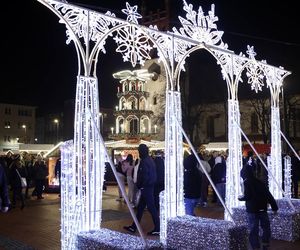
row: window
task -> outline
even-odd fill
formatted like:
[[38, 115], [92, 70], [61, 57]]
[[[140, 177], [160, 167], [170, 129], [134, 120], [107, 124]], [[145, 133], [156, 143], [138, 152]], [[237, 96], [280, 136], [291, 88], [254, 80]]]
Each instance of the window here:
[[32, 114], [31, 110], [19, 109], [18, 111], [18, 115], [21, 116], [32, 116]]
[[7, 107], [5, 109], [5, 114], [6, 114], [10, 115], [11, 113], [11, 109]]
[[9, 121], [5, 121], [4, 126], [4, 128], [8, 129], [11, 128], [10, 122]]
[[154, 96], [153, 99], [153, 105], [156, 105], [157, 103], [157, 96]]
[[4, 136], [4, 141], [6, 142], [10, 142], [11, 140], [10, 136]]

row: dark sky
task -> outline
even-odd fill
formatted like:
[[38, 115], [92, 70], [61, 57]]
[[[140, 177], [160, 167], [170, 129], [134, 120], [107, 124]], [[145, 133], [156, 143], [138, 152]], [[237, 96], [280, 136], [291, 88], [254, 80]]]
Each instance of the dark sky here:
[[[16, 103], [38, 106], [40, 112], [54, 112], [62, 110], [64, 100], [75, 98], [75, 93], [77, 69], [77, 59], [74, 44], [66, 45], [65, 26], [58, 23], [58, 18], [49, 10], [37, 1], [33, 0], [26, 1], [3, 1], [1, 11], [7, 15], [1, 15], [2, 32], [1, 39], [1, 53], [2, 57], [1, 76], [1, 82], [2, 90], [0, 96], [0, 102]], [[215, 3], [215, 14], [219, 17], [218, 30], [224, 31], [223, 39], [235, 53], [241, 52], [246, 53], [247, 45], [254, 46], [258, 60], [266, 59], [268, 63], [277, 66], [282, 66], [286, 69], [292, 71], [292, 75], [286, 78], [286, 90], [291, 93], [300, 90], [300, 43], [298, 21], [299, 14], [297, 12], [296, 1], [271, 1], [267, 0], [261, 1], [252, 0], [194, 1], [190, 0], [189, 3], [197, 2], [194, 6], [201, 4], [206, 14], [210, 8], [210, 4]], [[121, 55], [114, 53], [115, 45], [107, 47], [107, 54], [99, 58], [98, 69], [100, 100], [100, 105], [104, 107], [114, 107], [116, 99], [115, 91], [117, 82], [110, 76], [116, 71], [130, 68], [128, 64], [122, 64]], [[212, 82], [220, 78], [219, 68], [211, 57], [201, 56], [201, 51], [191, 56], [191, 76], [197, 79], [192, 88], [200, 92], [207, 91], [205, 83]], [[73, 0], [72, 3], [82, 3], [104, 12], [109, 9], [121, 18], [126, 18], [119, 10], [125, 7], [125, 1], [111, 0]], [[173, 13], [182, 9], [182, 0], [171, 0]], [[224, 89], [225, 83], [221, 92], [217, 82], [212, 93], [218, 96]], [[163, 0], [147, 0], [153, 6], [157, 6]], [[178, 25], [178, 18], [174, 15], [172, 22], [173, 26]], [[132, 5], [142, 1], [129, 1]], [[181, 10], [181, 15], [185, 17], [185, 13]]]

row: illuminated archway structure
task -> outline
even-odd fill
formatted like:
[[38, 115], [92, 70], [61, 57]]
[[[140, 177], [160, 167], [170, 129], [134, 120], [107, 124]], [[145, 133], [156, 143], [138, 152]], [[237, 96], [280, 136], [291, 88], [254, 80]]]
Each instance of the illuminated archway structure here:
[[[240, 115], [238, 99], [238, 85], [242, 80], [241, 73], [246, 72], [248, 82], [257, 93], [265, 83], [271, 94], [272, 104], [271, 117], [272, 143], [271, 156], [271, 172], [280, 184], [282, 179], [279, 104], [279, 96], [282, 86], [283, 79], [290, 73], [282, 68], [269, 65], [264, 61], [256, 61], [253, 47], [248, 46], [247, 55], [241, 54], [237, 55], [228, 49], [227, 44], [222, 41], [223, 31], [218, 31], [216, 23], [219, 19], [215, 16], [214, 4], [206, 16], [201, 7], [197, 11], [193, 10], [193, 6], [183, 0], [183, 8], [186, 12], [186, 18], [179, 17], [182, 26], [179, 30], [175, 28], [170, 32], [161, 32], [154, 26], [146, 27], [138, 24], [138, 19], [142, 17], [137, 11], [137, 6], [131, 6], [127, 3], [122, 12], [127, 16], [126, 20], [120, 19], [110, 12], [103, 14], [92, 10], [69, 4], [65, 1], [45, 0], [36, 0], [47, 7], [59, 17], [59, 22], [66, 25], [67, 43], [74, 42], [78, 58], [78, 75], [77, 79], [74, 142], [67, 142], [63, 149], [63, 160], [64, 181], [62, 193], [62, 245], [64, 249], [74, 243], [71, 236], [81, 230], [88, 230], [100, 228], [102, 203], [102, 185], [104, 174], [105, 150], [102, 138], [98, 132], [99, 124], [99, 105], [98, 82], [96, 75], [97, 58], [100, 52], [105, 53], [106, 40], [112, 36], [118, 47], [116, 51], [122, 54], [124, 61], [130, 61], [133, 67], [137, 64], [143, 64], [145, 60], [150, 59], [149, 53], [152, 49], [156, 49], [166, 71], [166, 82], [165, 139], [165, 194], [163, 199], [164, 215], [162, 221], [161, 240], [166, 239], [165, 223], [168, 218], [184, 215], [183, 190], [183, 157], [181, 123], [181, 96], [179, 84], [180, 73], [184, 68], [185, 59], [193, 52], [199, 49], [205, 49], [210, 52], [220, 66], [223, 77], [226, 82], [228, 90], [228, 138], [229, 154], [227, 170], [226, 205], [229, 209], [241, 205], [237, 198], [241, 192], [239, 172], [242, 165], [241, 138], [241, 133], [238, 127], [240, 123]], [[275, 198], [283, 198], [280, 188], [271, 181], [270, 188]]]

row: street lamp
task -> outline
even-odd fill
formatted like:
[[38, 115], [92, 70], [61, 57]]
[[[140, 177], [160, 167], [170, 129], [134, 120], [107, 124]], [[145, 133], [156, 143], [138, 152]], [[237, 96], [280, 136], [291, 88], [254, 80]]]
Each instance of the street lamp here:
[[54, 123], [56, 124], [56, 141], [58, 144], [58, 138], [59, 124], [59, 120], [58, 119], [54, 119]]
[[111, 127], [111, 132], [113, 135], [114, 131], [114, 127]]
[[26, 143], [26, 125], [24, 124], [23, 123], [22, 128], [24, 128], [25, 135], [24, 138], [24, 143]]
[[154, 133], [157, 133], [157, 125], [155, 123], [154, 128]]

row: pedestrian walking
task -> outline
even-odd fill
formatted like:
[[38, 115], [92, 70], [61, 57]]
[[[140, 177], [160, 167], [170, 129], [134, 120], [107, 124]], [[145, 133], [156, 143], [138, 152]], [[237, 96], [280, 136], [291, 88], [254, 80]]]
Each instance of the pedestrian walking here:
[[[137, 212], [136, 216], [138, 221], [140, 222], [142, 218], [146, 206], [151, 215], [154, 226], [154, 229], [147, 234], [150, 235], [159, 235], [160, 231], [160, 223], [158, 213], [155, 207], [154, 202], [154, 187], [156, 180], [156, 169], [155, 164], [153, 160], [149, 155], [149, 150], [146, 144], [140, 144], [138, 148], [139, 153], [140, 161], [138, 172], [137, 182], [137, 186], [141, 191], [141, 197], [139, 203], [137, 207]], [[129, 226], [124, 226], [124, 229], [135, 234], [136, 230], [136, 226], [134, 222]]]

